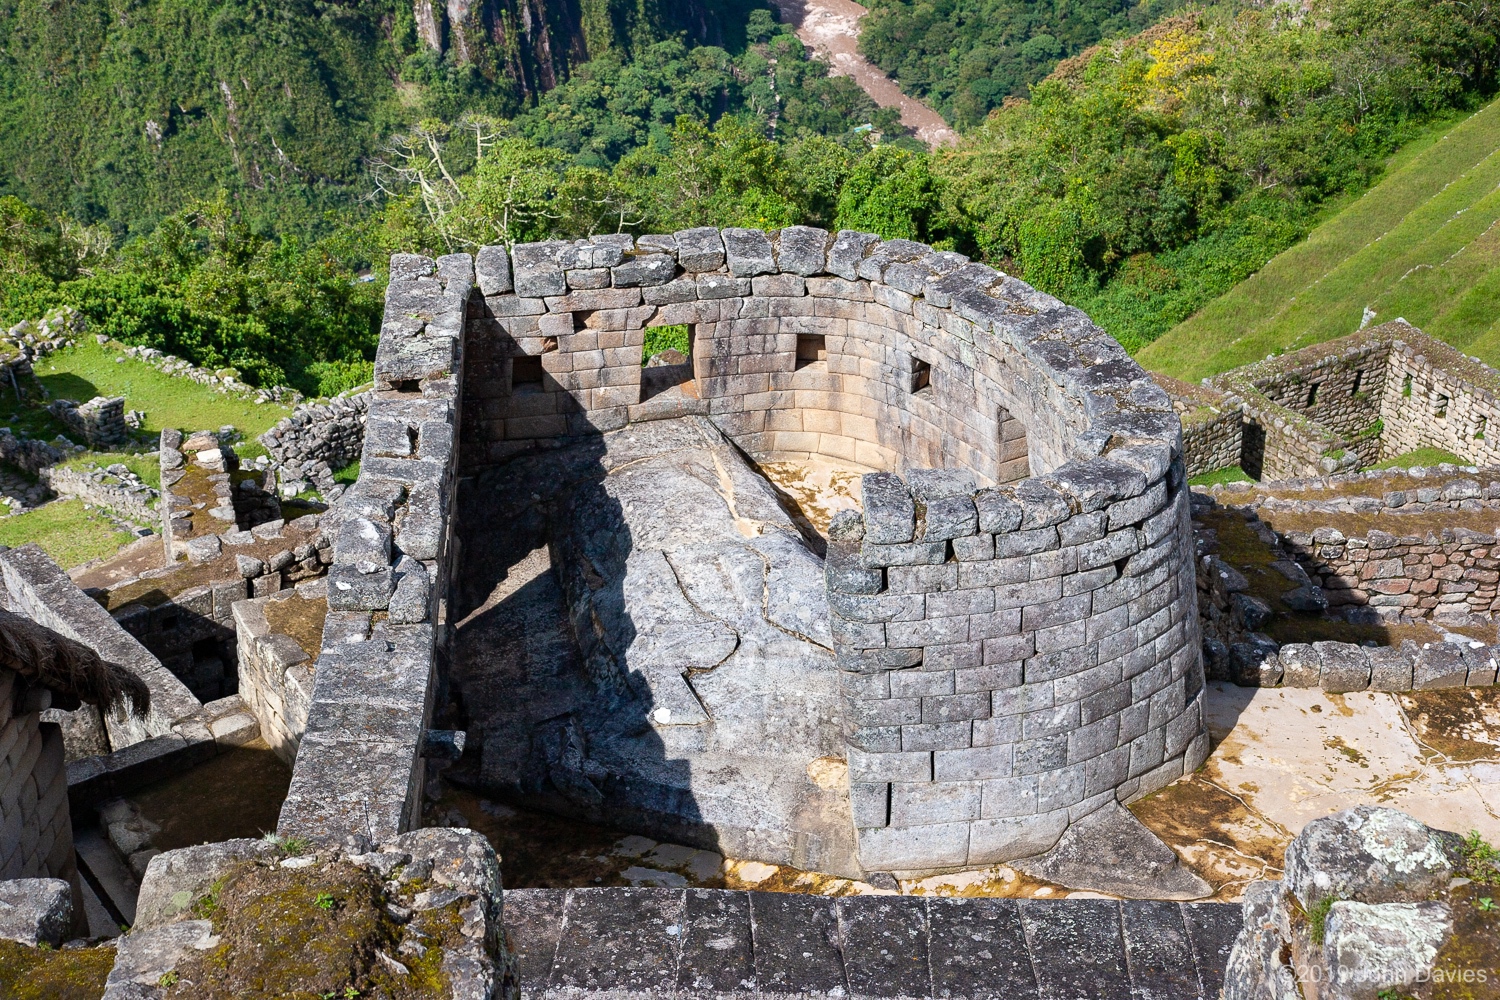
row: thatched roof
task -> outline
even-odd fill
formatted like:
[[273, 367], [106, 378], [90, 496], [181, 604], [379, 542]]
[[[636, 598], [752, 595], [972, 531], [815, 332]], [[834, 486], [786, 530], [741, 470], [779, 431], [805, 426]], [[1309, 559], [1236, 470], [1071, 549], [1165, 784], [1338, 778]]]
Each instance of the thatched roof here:
[[57, 633], [23, 616], [0, 609], [0, 668], [14, 671], [30, 681], [50, 689], [67, 703], [87, 702], [108, 713], [128, 698], [135, 715], [144, 716], [149, 709], [150, 691], [142, 680], [119, 665], [102, 660], [94, 650], [77, 641]]

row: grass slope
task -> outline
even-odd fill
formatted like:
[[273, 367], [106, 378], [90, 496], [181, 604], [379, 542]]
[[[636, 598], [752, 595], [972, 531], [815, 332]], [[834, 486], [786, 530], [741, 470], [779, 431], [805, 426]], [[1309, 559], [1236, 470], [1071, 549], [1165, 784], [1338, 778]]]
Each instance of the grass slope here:
[[1500, 100], [1454, 125], [1448, 123], [1407, 146], [1392, 160], [1385, 179], [1316, 228], [1305, 241], [1277, 256], [1262, 269], [1139, 352], [1138, 360], [1148, 368], [1192, 381], [1260, 359], [1272, 353], [1307, 346], [1358, 330], [1366, 309], [1374, 309], [1373, 323], [1402, 317], [1449, 343], [1492, 364], [1500, 364]]
[[59, 566], [70, 568], [114, 553], [122, 546], [134, 540], [134, 535], [118, 530], [102, 512], [85, 508], [81, 500], [69, 499], [46, 504], [25, 513], [0, 518], [0, 543], [13, 548], [35, 541]]
[[53, 397], [85, 401], [97, 395], [126, 397], [126, 408], [145, 411], [144, 429], [154, 434], [169, 426], [186, 430], [213, 429], [232, 423], [246, 439], [253, 438], [290, 413], [290, 408], [273, 403], [259, 404], [235, 395], [225, 394], [185, 378], [166, 375], [142, 361], [131, 358], [115, 361], [119, 356], [85, 337], [74, 347], [48, 356], [36, 364], [36, 372]]

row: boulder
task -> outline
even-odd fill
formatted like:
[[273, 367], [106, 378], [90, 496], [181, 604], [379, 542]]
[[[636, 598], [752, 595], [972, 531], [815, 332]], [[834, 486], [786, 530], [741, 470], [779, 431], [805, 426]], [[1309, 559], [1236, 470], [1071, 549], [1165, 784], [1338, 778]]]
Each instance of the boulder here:
[[1449, 967], [1440, 957], [1455, 931], [1455, 907], [1473, 908], [1474, 900], [1457, 895], [1468, 880], [1452, 876], [1468, 873], [1456, 834], [1433, 830], [1397, 810], [1362, 805], [1308, 823], [1285, 851], [1285, 880], [1254, 883], [1245, 888], [1241, 928], [1226, 964], [1223, 1000], [1289, 1000], [1315, 996], [1322, 1000], [1375, 1000], [1389, 996], [1428, 995], [1422, 988]]
[[1454, 870], [1448, 839], [1407, 815], [1393, 809], [1364, 805], [1310, 821], [1287, 849], [1285, 857], [1286, 886], [1306, 911], [1314, 908], [1326, 897], [1375, 903], [1425, 900], [1445, 887]]
[[73, 921], [71, 889], [67, 881], [49, 878], [0, 881], [0, 938], [32, 946], [43, 944], [56, 947], [66, 936]]

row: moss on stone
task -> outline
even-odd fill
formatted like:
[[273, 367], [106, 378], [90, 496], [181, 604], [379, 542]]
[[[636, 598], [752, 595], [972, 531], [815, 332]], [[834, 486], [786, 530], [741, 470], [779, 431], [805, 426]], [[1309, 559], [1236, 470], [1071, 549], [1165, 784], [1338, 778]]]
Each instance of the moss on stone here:
[[456, 940], [462, 922], [455, 911], [433, 911], [416, 915], [412, 927], [428, 940], [427, 951], [419, 957], [401, 956], [409, 974], [394, 973], [378, 953], [394, 959], [405, 930], [388, 909], [384, 886], [376, 876], [345, 862], [321, 862], [294, 870], [252, 860], [233, 869], [218, 883], [214, 906], [205, 910], [222, 942], [218, 947], [179, 965], [177, 981], [165, 992], [168, 1000], [316, 1000], [331, 995], [383, 996], [393, 1000], [446, 997], [448, 981], [442, 971], [444, 945]]
[[304, 598], [299, 595], [268, 601], [263, 609], [267, 623], [272, 632], [290, 636], [310, 659], [316, 660], [321, 652], [322, 636], [328, 608], [326, 598]]
[[1495, 997], [1496, 983], [1500, 981], [1500, 906], [1494, 898], [1500, 894], [1494, 887], [1475, 882], [1451, 889], [1448, 899], [1453, 917], [1453, 932], [1434, 960], [1430, 997], [1434, 1000], [1477, 1000]]
[[115, 950], [111, 944], [87, 948], [56, 950], [48, 948], [33, 948], [12, 941], [0, 940], [0, 995], [9, 1000], [96, 1000], [103, 993], [105, 981], [114, 962]]

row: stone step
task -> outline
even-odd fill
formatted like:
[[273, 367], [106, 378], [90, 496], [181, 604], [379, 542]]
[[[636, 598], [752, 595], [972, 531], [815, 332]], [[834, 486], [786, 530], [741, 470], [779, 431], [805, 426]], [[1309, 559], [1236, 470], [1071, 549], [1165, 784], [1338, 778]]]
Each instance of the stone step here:
[[101, 902], [114, 918], [124, 918], [117, 921], [128, 925], [134, 923], [139, 884], [118, 852], [97, 827], [74, 829], [74, 846], [81, 877], [94, 888]]
[[517, 956], [522, 1000], [569, 996], [680, 998], [722, 995], [838, 996], [848, 999], [901, 997], [982, 1000], [1090, 1000], [1101, 997], [1146, 1000], [1212, 1000], [1220, 995], [1228, 953], [1242, 920], [1238, 904], [1096, 899], [1054, 900], [889, 896], [839, 897], [708, 889], [584, 888], [507, 890], [504, 896], [505, 924]]
[[87, 877], [80, 877], [80, 883], [88, 936], [96, 938], [109, 938], [118, 937], [121, 933], [121, 922], [106, 906]]

